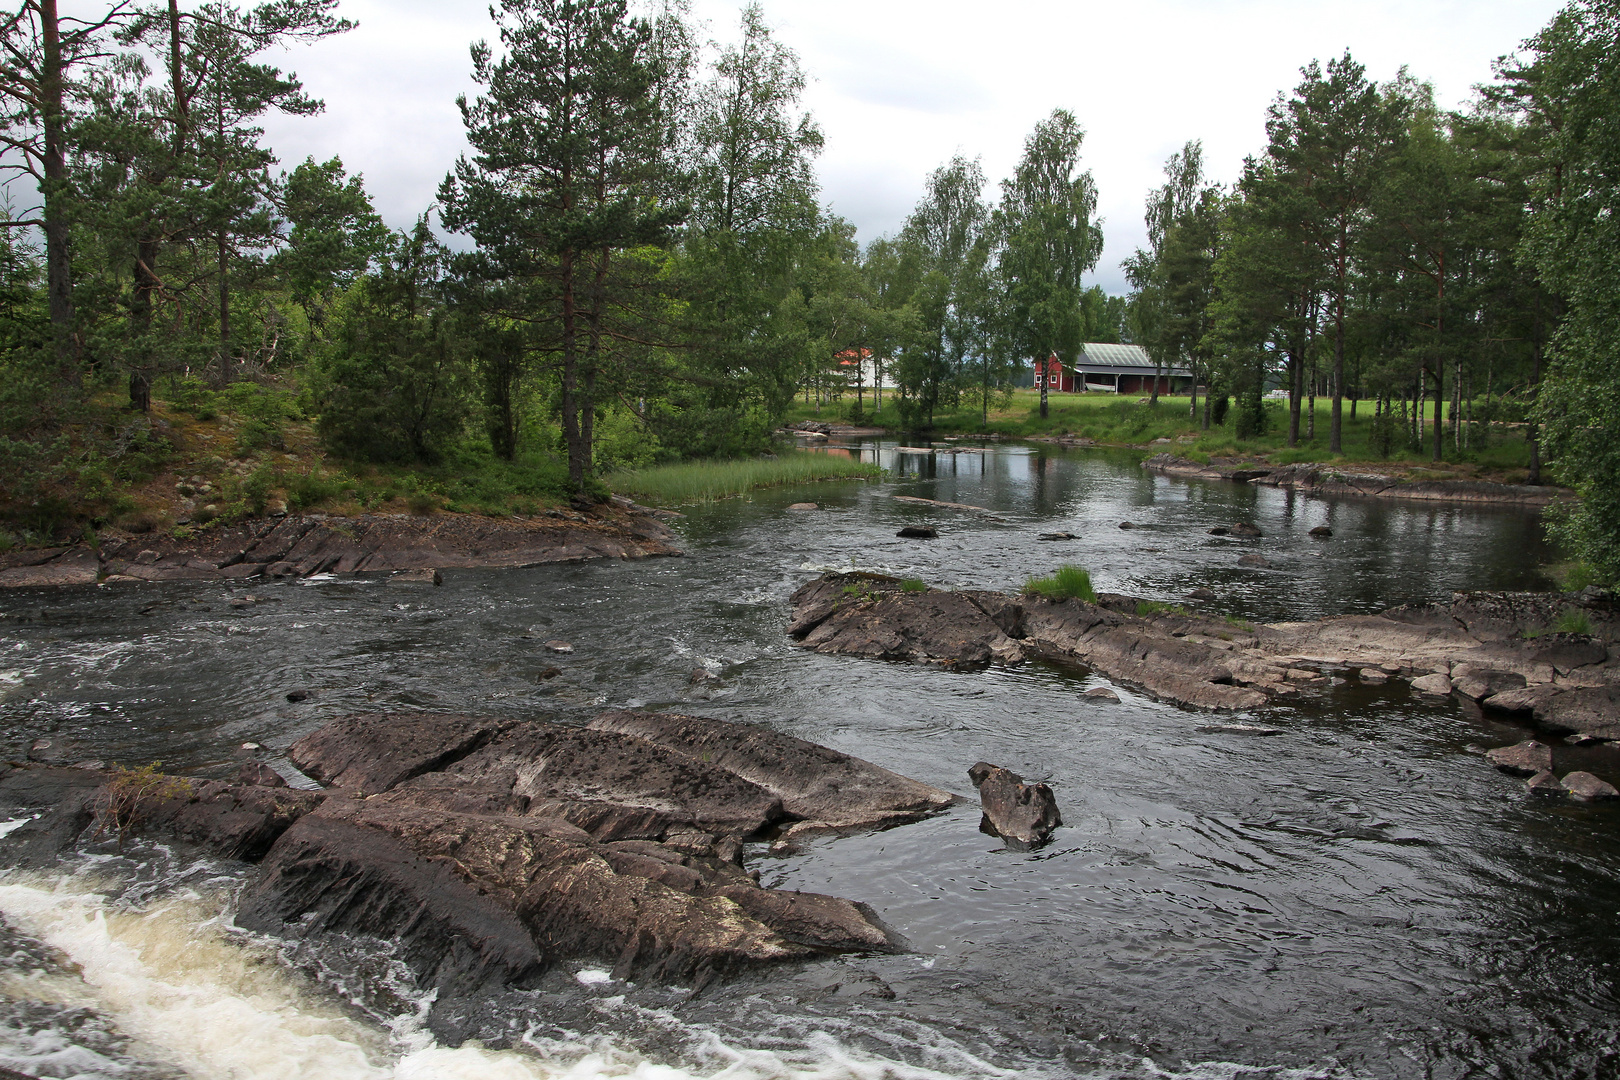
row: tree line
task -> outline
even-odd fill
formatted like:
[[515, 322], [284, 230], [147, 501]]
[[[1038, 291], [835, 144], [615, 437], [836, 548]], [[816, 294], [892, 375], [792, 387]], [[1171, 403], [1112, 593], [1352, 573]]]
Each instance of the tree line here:
[[[1499, 420], [1522, 422], [1529, 446], [1529, 481], [1540, 484], [1545, 460], [1583, 499], [1556, 527], [1607, 581], [1620, 580], [1620, 407], [1620, 377], [1610, 212], [1620, 194], [1612, 167], [1620, 74], [1620, 3], [1580, 0], [1568, 6], [1517, 55], [1505, 57], [1465, 110], [1442, 110], [1431, 87], [1403, 70], [1389, 83], [1375, 84], [1350, 54], [1302, 68], [1300, 83], [1268, 108], [1266, 147], [1246, 160], [1240, 178], [1229, 188], [1206, 179], [1200, 142], [1193, 140], [1166, 162], [1165, 183], [1150, 194], [1145, 214], [1149, 244], [1128, 260], [1128, 326], [1158, 364], [1186, 365], [1209, 392], [1191, 405], [1203, 428], [1222, 421], [1234, 402], [1239, 437], [1285, 422], [1289, 446], [1315, 437], [1317, 395], [1330, 401], [1328, 452], [1346, 452], [1344, 414], [1370, 410], [1372, 450], [1386, 456], [1397, 443], [1425, 449], [1435, 461], [1465, 452]], [[1279, 388], [1288, 396], [1287, 416], [1272, 418], [1263, 398]]]
[[[472, 46], [474, 93], [459, 101], [469, 146], [413, 229], [389, 230], [339, 158], [283, 170], [262, 129], [268, 114], [313, 115], [323, 105], [262, 55], [290, 41], [316, 41], [352, 30], [333, 0], [110, 4], [94, 19], [68, 18], [52, 0], [25, 0], [1, 25], [4, 164], [39, 191], [38, 207], [8, 214], [3, 260], [10, 305], [5, 451], [14, 466], [40, 454], [54, 423], [95, 390], [126, 386], [130, 408], [144, 413], [160, 380], [172, 394], [248, 381], [291, 380], [329, 450], [356, 459], [427, 462], [472, 437], [506, 460], [535, 445], [565, 457], [572, 486], [585, 489], [600, 464], [763, 451], [795, 393], [837, 394], [875, 368], [905, 423], [925, 427], [938, 407], [1005, 394], [1022, 357], [1120, 333], [1123, 304], [1080, 284], [1101, 251], [1094, 183], [1078, 162], [1083, 133], [1073, 115], [1057, 109], [1029, 135], [1021, 165], [992, 205], [981, 166], [959, 157], [929, 175], [926, 194], [899, 236], [859, 247], [852, 226], [822, 206], [813, 166], [824, 136], [799, 101], [806, 80], [795, 53], [774, 38], [757, 4], [743, 8], [736, 43], [706, 48], [679, 2], [633, 9], [626, 0], [503, 0], [494, 11], [496, 39]], [[444, 232], [471, 239], [467, 251], [445, 245]]]

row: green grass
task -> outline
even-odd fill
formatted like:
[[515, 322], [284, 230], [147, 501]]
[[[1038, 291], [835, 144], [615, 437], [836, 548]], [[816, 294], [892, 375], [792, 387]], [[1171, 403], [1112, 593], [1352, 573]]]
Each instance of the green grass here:
[[1068, 564], [1062, 566], [1051, 576], [1044, 578], [1029, 578], [1024, 587], [1024, 593], [1038, 595], [1054, 601], [1076, 598], [1092, 604], [1097, 601], [1088, 570]]
[[908, 593], [923, 593], [928, 590], [928, 586], [923, 580], [916, 578], [906, 578], [901, 581], [901, 591]]
[[612, 473], [602, 479], [611, 490], [650, 503], [664, 506], [715, 501], [759, 488], [833, 480], [870, 479], [883, 475], [880, 467], [840, 455], [798, 451], [771, 458], [683, 462]]
[[[1344, 408], [1344, 452], [1335, 456], [1328, 450], [1332, 400], [1317, 398], [1315, 436], [1308, 438], [1309, 412], [1302, 406], [1300, 443], [1287, 448], [1287, 401], [1267, 401], [1268, 431], [1247, 441], [1235, 438], [1236, 410], [1206, 433], [1189, 411], [1190, 399], [1185, 396], [1162, 396], [1156, 404], [1139, 403], [1138, 397], [1103, 394], [1049, 394], [1049, 417], [1039, 417], [1039, 393], [1022, 389], [1003, 407], [992, 407], [987, 423], [976, 406], [936, 411], [930, 435], [994, 434], [1008, 437], [1067, 436], [1109, 445], [1149, 446], [1207, 464], [1211, 457], [1265, 455], [1272, 464], [1333, 461], [1421, 463], [1432, 459], [1432, 429], [1426, 425], [1422, 447], [1408, 446], [1401, 432], [1386, 459], [1375, 442], [1371, 402], [1361, 401], [1352, 419], [1348, 400]], [[1497, 425], [1488, 432], [1477, 431], [1472, 445], [1460, 451], [1454, 446], [1448, 425], [1443, 455], [1447, 463], [1463, 462], [1486, 470], [1513, 471], [1527, 468], [1528, 450], [1521, 429]], [[853, 396], [823, 407], [819, 416], [799, 398], [787, 416], [788, 423], [812, 419], [835, 421], [847, 418], [855, 405]], [[899, 429], [899, 414], [886, 390], [884, 411], [872, 413], [869, 395], [864, 422]], [[1172, 439], [1171, 445], [1151, 446], [1156, 439]], [[1432, 404], [1426, 407], [1426, 421], [1432, 418]]]
[[1179, 615], [1191, 615], [1184, 607], [1168, 603], [1148, 600], [1141, 600], [1136, 603], [1136, 615], [1145, 617], [1163, 613]]

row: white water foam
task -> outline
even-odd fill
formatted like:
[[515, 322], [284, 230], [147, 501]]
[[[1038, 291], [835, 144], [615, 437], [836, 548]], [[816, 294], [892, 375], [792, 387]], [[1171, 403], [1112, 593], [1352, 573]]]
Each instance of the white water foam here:
[[[68, 880], [51, 887], [0, 883], [0, 913], [18, 929], [65, 955], [80, 976], [13, 977], [0, 986], [5, 995], [96, 1009], [114, 1022], [144, 1059], [169, 1064], [198, 1080], [674, 1080], [951, 1080], [950, 1075], [852, 1052], [828, 1036], [811, 1035], [802, 1051], [791, 1054], [731, 1047], [710, 1032], [690, 1031], [709, 1067], [696, 1070], [661, 1064], [602, 1039], [570, 1043], [528, 1041], [533, 1053], [438, 1045], [413, 1016], [388, 1031], [369, 1026], [307, 988], [275, 961], [273, 950], [244, 946], [240, 936], [226, 931], [218, 902], [194, 892], [128, 911]], [[0, 1057], [39, 1066], [49, 1059], [70, 1069], [61, 1075], [117, 1078], [125, 1068], [47, 1032], [0, 1032]]]

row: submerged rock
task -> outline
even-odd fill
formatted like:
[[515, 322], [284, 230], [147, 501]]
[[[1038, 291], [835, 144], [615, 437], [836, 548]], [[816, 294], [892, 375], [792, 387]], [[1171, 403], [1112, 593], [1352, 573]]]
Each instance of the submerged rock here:
[[1068, 541], [1078, 538], [1075, 534], [1064, 532], [1051, 532], [1039, 534], [1037, 538], [1039, 541], [1054, 542]]
[[936, 528], [924, 526], [906, 526], [899, 530], [895, 535], [900, 538], [919, 539], [933, 539], [939, 536]]
[[1109, 688], [1103, 687], [1096, 687], [1086, 691], [1082, 696], [1094, 699], [1108, 701], [1114, 703], [1119, 703], [1121, 699], [1117, 692]]
[[1330, 538], [1334, 535], [1332, 528], [1325, 526], [1320, 526], [1310, 529], [1308, 535], [1313, 538], [1322, 539]]
[[1565, 795], [1566, 791], [1563, 785], [1551, 770], [1543, 770], [1536, 773], [1525, 782], [1528, 790], [1541, 794]]
[[967, 773], [979, 792], [983, 812], [980, 825], [981, 832], [1001, 837], [1012, 847], [1028, 850], [1046, 843], [1054, 830], [1063, 824], [1052, 790], [1044, 782], [1026, 786], [1021, 777], [1003, 768], [978, 761]]

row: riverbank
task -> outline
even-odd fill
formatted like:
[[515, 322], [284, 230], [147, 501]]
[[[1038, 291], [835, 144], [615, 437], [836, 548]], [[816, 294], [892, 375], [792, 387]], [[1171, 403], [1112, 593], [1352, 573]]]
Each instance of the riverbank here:
[[1512, 484], [1450, 476], [1432, 469], [1406, 469], [1399, 473], [1355, 471], [1353, 467], [1343, 467], [1316, 462], [1273, 465], [1254, 459], [1215, 458], [1204, 464], [1162, 451], [1144, 460], [1141, 467], [1163, 475], [1275, 486], [1320, 496], [1349, 496], [1507, 504], [1539, 508], [1576, 495], [1569, 489], [1547, 485]]
[[149, 581], [209, 581], [310, 577], [322, 573], [418, 573], [430, 581], [437, 569], [474, 567], [509, 568], [600, 558], [639, 558], [680, 554], [676, 536], [664, 522], [671, 515], [618, 498], [583, 509], [557, 509], [500, 519], [464, 514], [285, 515], [196, 531], [104, 536], [97, 543], [14, 550], [0, 554], [0, 587], [113, 584]]

